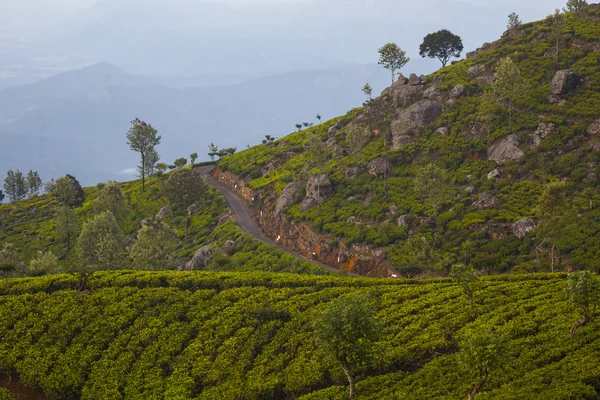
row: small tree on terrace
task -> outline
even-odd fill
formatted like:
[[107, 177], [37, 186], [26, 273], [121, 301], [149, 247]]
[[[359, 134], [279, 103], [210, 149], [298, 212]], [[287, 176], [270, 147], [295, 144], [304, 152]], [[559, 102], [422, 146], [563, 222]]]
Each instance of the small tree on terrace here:
[[568, 12], [577, 12], [581, 10], [588, 5], [587, 1], [585, 0], [568, 0], [566, 6], [565, 11]]
[[77, 221], [77, 217], [74, 210], [70, 206], [62, 205], [57, 208], [55, 215], [54, 225], [58, 238], [61, 242], [66, 242], [67, 247], [67, 251], [70, 251], [71, 247], [72, 238], [74, 238], [77, 232], [78, 226]]
[[395, 80], [395, 73], [407, 64], [410, 60], [410, 58], [406, 56], [406, 54], [397, 44], [393, 43], [386, 44], [378, 50], [379, 54], [379, 59], [378, 64], [391, 71], [392, 77], [392, 84]]
[[513, 103], [516, 96], [523, 90], [520, 78], [520, 70], [510, 57], [507, 57], [498, 63], [496, 74], [496, 79], [493, 85], [494, 92], [499, 102], [508, 101], [509, 117], [509, 131], [512, 132], [512, 121]]
[[452, 265], [450, 277], [460, 286], [464, 293], [469, 299], [470, 308], [473, 308], [473, 300], [474, 294], [477, 288], [477, 282], [479, 277], [479, 273], [473, 268], [462, 264]]
[[160, 221], [154, 220], [144, 225], [137, 235], [137, 240], [130, 250], [130, 254], [136, 269], [155, 270], [168, 269], [172, 267], [173, 262], [177, 245], [177, 235], [169, 226]]
[[27, 186], [29, 190], [29, 193], [36, 194], [38, 194], [41, 189], [42, 185], [42, 181], [37, 171], [34, 171], [30, 170], [27, 176]]
[[379, 325], [373, 317], [373, 311], [363, 297], [356, 294], [351, 294], [338, 298], [327, 305], [325, 309], [317, 317], [314, 324], [318, 343], [332, 356], [340, 363], [349, 384], [349, 397], [353, 398], [355, 390], [355, 373], [362, 368], [367, 365], [372, 354], [374, 342], [378, 339], [380, 331]]
[[142, 182], [142, 193], [145, 189], [145, 181], [147, 169], [147, 155], [154, 150], [156, 146], [160, 144], [161, 136], [157, 134], [157, 130], [149, 124], [136, 118], [135, 120], [131, 122], [132, 126], [126, 136], [128, 144], [132, 150], [140, 154], [140, 165], [138, 168]]
[[371, 95], [372, 97], [373, 90], [370, 84], [366, 82], [362, 89], [363, 93], [366, 95], [367, 99], [367, 100], [371, 100]]
[[114, 182], [110, 182], [103, 187], [98, 193], [97, 197], [94, 204], [97, 213], [101, 213], [109, 210], [118, 221], [123, 217], [126, 205], [120, 185]]
[[493, 332], [487, 328], [482, 330], [470, 332], [464, 340], [461, 346], [461, 355], [460, 359], [464, 367], [473, 372], [476, 378], [476, 382], [472, 390], [468, 395], [468, 400], [473, 400], [477, 394], [481, 391], [488, 380], [491, 374], [503, 368], [507, 360], [506, 339], [502, 336]]
[[120, 267], [124, 257], [123, 236], [116, 220], [110, 211], [106, 211], [94, 217], [83, 226], [82, 231], [78, 239], [77, 243], [79, 255], [83, 264], [81, 273], [88, 274], [98, 270], [114, 269]]
[[507, 30], [511, 31], [517, 28], [522, 25], [522, 22], [517, 14], [513, 12], [514, 13], [509, 14], [508, 18], [507, 29]]
[[463, 49], [463, 45], [462, 40], [459, 36], [455, 35], [449, 31], [444, 29], [434, 33], [429, 34], [425, 37], [423, 42], [420, 47], [420, 54], [422, 57], [437, 58], [442, 63], [442, 67], [446, 66], [451, 57], [459, 57]]
[[573, 326], [570, 331], [569, 335], [573, 336], [578, 328], [584, 325], [590, 321], [595, 317], [597, 309], [600, 304], [600, 279], [597, 275], [590, 271], [580, 271], [569, 276], [569, 292], [570, 298], [573, 304], [581, 313], [582, 317]]
[[184, 167], [187, 163], [187, 159], [182, 157], [180, 158], [179, 158], [174, 161], [174, 165], [178, 168], [180, 168]]
[[190, 155], [191, 164], [193, 164], [191, 165], [195, 164], [195, 162], [198, 158], [198, 153], [195, 152]]
[[218, 146], [214, 145], [215, 144], [211, 142], [209, 146], [208, 145], [209, 149], [208, 155], [211, 159], [211, 161], [213, 161], [219, 150]]

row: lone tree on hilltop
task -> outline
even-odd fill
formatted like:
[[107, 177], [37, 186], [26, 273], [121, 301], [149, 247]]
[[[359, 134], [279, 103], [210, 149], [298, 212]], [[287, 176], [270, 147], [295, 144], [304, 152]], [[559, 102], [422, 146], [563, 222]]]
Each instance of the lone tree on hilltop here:
[[299, 133], [302, 129], [302, 124], [300, 123], [296, 124], [295, 126], [298, 130]]
[[570, 336], [573, 336], [578, 328], [586, 324], [594, 318], [600, 301], [600, 279], [597, 275], [590, 271], [580, 271], [569, 276], [569, 290], [570, 298], [574, 306], [581, 311], [582, 317], [574, 324], [569, 333]]
[[320, 114], [317, 114], [316, 118], [320, 121], [318, 122], [321, 123], [321, 120], [322, 118]]
[[209, 150], [208, 155], [211, 159], [211, 161], [214, 161], [215, 155], [216, 157], [219, 150], [218, 146], [211, 142], [208, 147], [209, 147]]
[[586, 0], [568, 0], [566, 6], [565, 11], [568, 12], [577, 12], [584, 8], [584, 7], [588, 6], [588, 4]]
[[324, 311], [319, 314], [314, 323], [318, 342], [340, 363], [349, 384], [349, 397], [353, 398], [355, 390], [355, 380], [354, 375], [356, 371], [367, 364], [372, 353], [374, 341], [378, 339], [380, 330], [379, 325], [373, 317], [373, 311], [362, 296], [351, 294], [336, 299], [328, 304]]
[[517, 28], [522, 25], [522, 21], [520, 20], [519, 15], [514, 12], [508, 15], [507, 31], [511, 31]]
[[10, 201], [13, 202], [24, 199], [27, 194], [27, 184], [22, 172], [18, 171], [9, 170], [5, 179], [4, 184], [4, 189], [9, 198]]
[[445, 67], [451, 57], [459, 57], [463, 49], [462, 39], [458, 36], [445, 29], [437, 32], [428, 34], [424, 39], [424, 40], [420, 47], [420, 55], [424, 58], [426, 57], [439, 59], [442, 64], [442, 67]]
[[27, 176], [27, 186], [29, 190], [29, 193], [34, 194], [38, 194], [41, 189], [42, 185], [42, 181], [37, 171], [34, 171], [30, 170]]
[[371, 98], [373, 91], [371, 86], [369, 83], [365, 83], [365, 84], [362, 89], [363, 93], [366, 95], [367, 99], [367, 100], [371, 100]]
[[191, 164], [194, 165], [196, 160], [198, 159], [198, 153], [195, 152], [191, 154], [190, 155]]
[[179, 158], [174, 161], [174, 165], [178, 168], [180, 168], [184, 167], [187, 163], [187, 159], [183, 157]]
[[142, 193], [145, 189], [145, 181], [147, 169], [147, 163], [146, 158], [149, 153], [154, 150], [155, 147], [160, 144], [161, 136], [156, 134], [159, 132], [149, 124], [136, 118], [135, 120], [131, 122], [132, 126], [126, 136], [128, 144], [133, 151], [140, 153], [140, 165], [138, 168], [142, 182]]
[[391, 71], [392, 77], [392, 84], [394, 83], [396, 71], [398, 71], [407, 64], [411, 59], [405, 55], [407, 54], [395, 43], [386, 44], [378, 50], [379, 54], [379, 59], [378, 64]]

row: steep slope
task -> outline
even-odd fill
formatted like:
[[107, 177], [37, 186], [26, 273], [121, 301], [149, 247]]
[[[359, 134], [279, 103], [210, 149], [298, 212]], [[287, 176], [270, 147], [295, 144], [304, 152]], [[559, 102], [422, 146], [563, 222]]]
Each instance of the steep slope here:
[[579, 329], [574, 337], [566, 335], [571, 325], [579, 317], [565, 297], [566, 280], [563, 274], [483, 278], [475, 299], [475, 310], [471, 310], [459, 287], [445, 280], [417, 282], [354, 278], [293, 276], [285, 274], [266, 274], [114, 271], [95, 274], [89, 282], [90, 292], [79, 293], [71, 288], [77, 279], [67, 275], [0, 281], [0, 372], [43, 392], [51, 399], [250, 399], [340, 399], [347, 391], [341, 367], [314, 339], [313, 322], [331, 301], [345, 294], [362, 295], [374, 310], [374, 317], [384, 326], [370, 365], [356, 371], [358, 399], [465, 399], [476, 381], [475, 367], [466, 367], [462, 351], [472, 336], [491, 328], [506, 339], [505, 368], [494, 368], [478, 399], [593, 399], [599, 397], [600, 359], [600, 332], [597, 320]]
[[[220, 160], [215, 176], [247, 198], [266, 233], [301, 252], [317, 254], [319, 260], [336, 267], [381, 276], [447, 273], [453, 262], [470, 263], [487, 272], [598, 268], [600, 257], [596, 244], [600, 238], [598, 199], [600, 108], [600, 72], [599, 66], [600, 7], [593, 4], [578, 14], [565, 14], [560, 34], [558, 62], [555, 51], [556, 40], [548, 20], [523, 25], [498, 41], [483, 46], [464, 60], [427, 77], [402, 77], [379, 97], [341, 118]], [[494, 74], [501, 60], [509, 56], [520, 70], [519, 90], [510, 114], [507, 101], [488, 101], [484, 93], [493, 93]], [[319, 169], [308, 142], [315, 137], [326, 143], [329, 155], [325, 166]], [[351, 154], [349, 135], [367, 141], [357, 153]]]

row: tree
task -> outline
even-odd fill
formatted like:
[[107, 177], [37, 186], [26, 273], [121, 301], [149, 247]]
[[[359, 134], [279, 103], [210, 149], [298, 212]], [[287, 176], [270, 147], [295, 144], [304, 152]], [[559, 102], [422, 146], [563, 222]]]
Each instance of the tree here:
[[98, 193], [97, 197], [94, 203], [95, 209], [97, 213], [101, 213], [107, 211], [111, 212], [117, 220], [120, 220], [124, 213], [126, 205], [120, 185], [115, 182], [110, 182], [103, 187]]
[[55, 254], [50, 251], [43, 253], [45, 252], [38, 251], [38, 256], [30, 261], [27, 271], [28, 275], [35, 276], [39, 276], [55, 272], [59, 269], [59, 261]]
[[569, 335], [573, 336], [578, 328], [586, 324], [594, 318], [600, 301], [600, 278], [594, 273], [590, 271], [580, 271], [569, 275], [569, 291], [570, 299], [575, 307], [581, 312], [582, 317], [573, 326], [570, 331]]
[[160, 221], [153, 220], [143, 226], [137, 235], [137, 240], [130, 250], [130, 255], [134, 263], [134, 268], [139, 269], [154, 270], [167, 269], [172, 266], [177, 246], [177, 235], [169, 226]]
[[113, 269], [121, 266], [123, 259], [123, 236], [116, 220], [109, 210], [97, 215], [83, 225], [82, 231], [77, 240], [77, 247], [79, 256], [83, 264], [81, 272], [85, 274], [99, 270]]
[[479, 277], [479, 273], [473, 268], [469, 266], [462, 264], [452, 265], [450, 277], [460, 286], [464, 293], [469, 299], [470, 308], [473, 308], [473, 299], [475, 291], [477, 288], [477, 282]]
[[22, 174], [18, 169], [17, 171], [9, 170], [5, 179], [4, 188], [8, 196], [10, 201], [13, 202], [24, 199], [27, 194], [27, 186], [26, 181]]
[[159, 132], [149, 124], [136, 118], [135, 120], [131, 122], [132, 126], [126, 136], [128, 145], [129, 145], [131, 150], [140, 153], [140, 165], [138, 168], [142, 182], [142, 194], [145, 189], [146, 168], [147, 164], [146, 156], [153, 151], [156, 146], [160, 144], [161, 136], [156, 134]]
[[44, 192], [47, 194], [51, 194], [54, 188], [56, 182], [55, 179], [51, 179], [45, 183], [44, 186]]
[[316, 118], [318, 119], [319, 123], [321, 123], [321, 120], [322, 118], [320, 114], [317, 114]]
[[215, 145], [211, 142], [209, 146], [209, 150], [208, 155], [211, 159], [211, 161], [214, 161], [214, 158], [217, 154], [219, 150], [218, 146]]
[[415, 189], [420, 199], [426, 203], [428, 215], [437, 219], [440, 206], [451, 198], [452, 193], [447, 172], [434, 164], [429, 164], [419, 169], [414, 179]]
[[302, 129], [302, 124], [299, 123], [294, 126], [298, 129], [298, 131], [299, 133]]
[[14, 245], [15, 244], [5, 242], [0, 249], [0, 272], [6, 273], [10, 273], [19, 270], [21, 266], [20, 257], [18, 252]]
[[193, 164], [191, 165], [195, 164], [195, 162], [198, 158], [198, 153], [195, 152], [190, 155], [191, 164]]
[[461, 360], [463, 365], [474, 373], [477, 379], [475, 384], [468, 396], [468, 400], [473, 400], [478, 392], [482, 389], [492, 373], [497, 370], [502, 369], [507, 360], [507, 349], [506, 339], [502, 336], [484, 328], [482, 331], [472, 331], [468, 333], [461, 346]]
[[76, 178], [70, 175], [65, 176], [57, 179], [52, 188], [52, 195], [58, 203], [65, 206], [74, 207], [81, 206], [85, 199], [85, 193]]
[[552, 182], [547, 185], [538, 203], [537, 214], [541, 219], [538, 228], [539, 234], [543, 236], [543, 242], [551, 242], [552, 246], [550, 251], [551, 271], [554, 272], [555, 259], [555, 249], [559, 234], [564, 222], [561, 217], [562, 210], [566, 201], [565, 184], [561, 182]]
[[547, 19], [548, 23], [550, 27], [551, 37], [555, 45], [555, 60], [558, 64], [560, 53], [560, 43], [562, 36], [562, 32], [565, 25], [565, 21], [564, 16], [559, 9], [556, 9], [554, 14], [550, 15]]
[[388, 43], [382, 47], [378, 50], [379, 54], [379, 60], [378, 64], [391, 71], [392, 77], [392, 84], [395, 80], [395, 73], [407, 64], [410, 60], [406, 55], [406, 53], [395, 43]]
[[420, 53], [421, 57], [438, 58], [442, 64], [442, 67], [445, 67], [451, 57], [459, 57], [463, 49], [463, 45], [462, 40], [459, 36], [455, 35], [449, 31], [444, 29], [434, 33], [429, 34], [425, 37], [423, 42], [420, 47]]
[[305, 128], [309, 127], [310, 123], [308, 122], [303, 122], [302, 124]]
[[588, 4], [586, 0], [568, 0], [567, 2], [565, 11], [568, 12], [577, 12], [581, 10], [585, 7], [589, 5]]
[[[150, 148], [147, 152], [145, 159], [145, 164], [144, 162], [145, 168], [144, 173], [146, 177], [150, 177], [154, 176], [156, 168], [156, 164], [160, 161], [160, 156], [158, 152], [157, 152], [155, 148]], [[138, 168], [138, 172], [141, 177], [141, 171], [139, 166]]]
[[512, 132], [512, 120], [513, 102], [515, 98], [523, 89], [520, 80], [520, 71], [516, 64], [515, 65], [510, 57], [507, 57], [499, 61], [496, 73], [496, 79], [493, 85], [494, 92], [498, 101], [502, 102], [503, 101], [508, 100], [509, 118], [509, 131]]
[[367, 99], [367, 100], [371, 100], [372, 93], [373, 91], [371, 85], [368, 83], [367, 83], [363, 86], [362, 90], [365, 95], [366, 95]]
[[165, 193], [172, 205], [182, 208], [186, 208], [195, 202], [202, 200], [203, 197], [206, 191], [206, 184], [203, 178], [190, 169], [177, 169], [170, 174], [168, 180], [165, 182], [164, 187]]
[[187, 159], [183, 157], [179, 158], [174, 161], [174, 165], [178, 168], [180, 168], [184, 167], [187, 163]]
[[76, 214], [72, 208], [65, 205], [63, 205], [58, 207], [55, 214], [54, 226], [57, 233], [58, 239], [62, 242], [66, 242], [67, 246], [67, 251], [70, 251], [71, 247], [71, 239], [76, 235], [78, 227]]
[[348, 152], [354, 163], [357, 167], [360, 157], [360, 153], [369, 142], [370, 140], [370, 133], [366, 127], [359, 126], [355, 124], [349, 125], [346, 130], [346, 142], [348, 146]]
[[522, 22], [517, 14], [513, 12], [514, 13], [509, 14], [508, 18], [507, 29], [509, 31], [511, 31], [521, 26]]
[[3, 192], [2, 191], [1, 189], [0, 192], [0, 203], [2, 202], [5, 196]]
[[356, 294], [350, 294], [338, 298], [330, 302], [326, 307], [316, 318], [314, 323], [316, 336], [319, 344], [340, 363], [349, 384], [349, 397], [353, 397], [355, 390], [355, 372], [367, 364], [372, 353], [374, 342], [378, 339], [380, 331], [379, 325], [373, 317], [373, 312], [365, 298]]
[[29, 192], [30, 193], [34, 194], [38, 194], [41, 189], [42, 185], [42, 181], [37, 171], [33, 172], [35, 171], [30, 170], [27, 176], [27, 185]]

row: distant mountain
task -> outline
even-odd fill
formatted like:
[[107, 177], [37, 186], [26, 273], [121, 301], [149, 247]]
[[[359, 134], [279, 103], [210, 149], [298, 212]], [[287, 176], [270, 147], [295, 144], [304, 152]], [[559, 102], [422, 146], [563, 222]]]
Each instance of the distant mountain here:
[[125, 136], [131, 120], [137, 117], [156, 125], [163, 138], [159, 151], [167, 162], [196, 151], [203, 157], [210, 142], [223, 146], [237, 146], [241, 148], [259, 142], [267, 134], [279, 134], [292, 131], [296, 122], [316, 122], [315, 115], [320, 114], [325, 118], [343, 113], [361, 103], [365, 99], [360, 89], [368, 81], [377, 91], [388, 85], [389, 77], [387, 71], [376, 65], [360, 65], [328, 70], [309, 70], [271, 76], [232, 85], [204, 88], [173, 89], [157, 84], [157, 80], [135, 76], [109, 64], [103, 63], [76, 71], [65, 73], [37, 83], [0, 91], [0, 174], [11, 168], [39, 170], [45, 178], [71, 173], [87, 184], [109, 179], [121, 180], [132, 176], [118, 173], [135, 167], [138, 159], [125, 143]]

